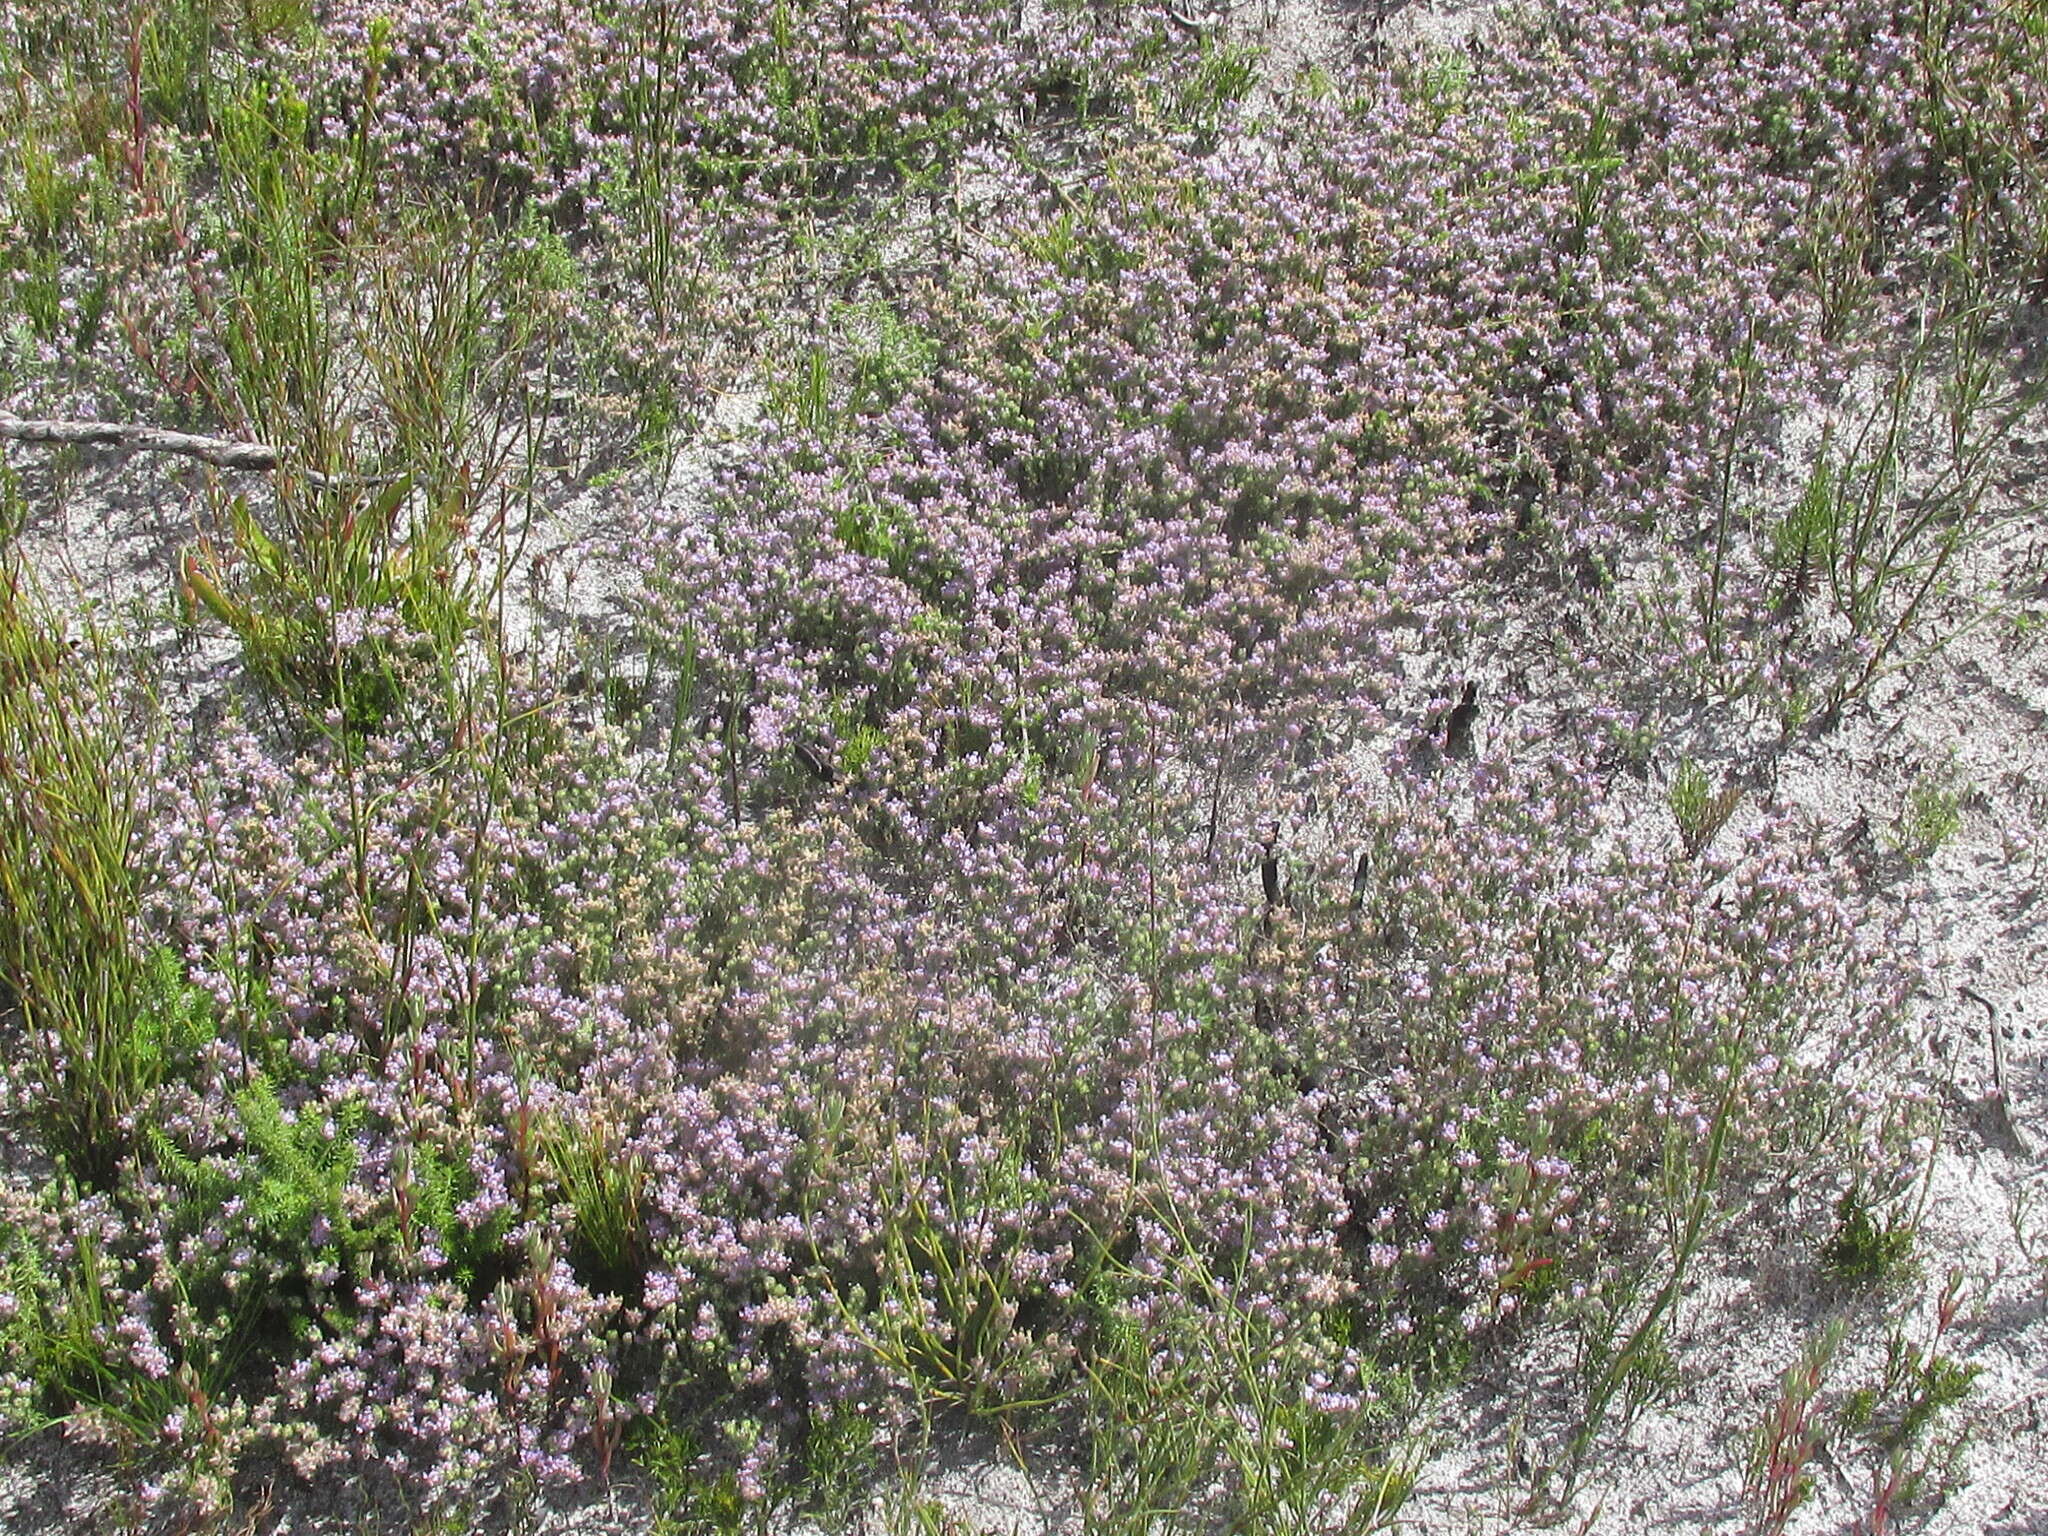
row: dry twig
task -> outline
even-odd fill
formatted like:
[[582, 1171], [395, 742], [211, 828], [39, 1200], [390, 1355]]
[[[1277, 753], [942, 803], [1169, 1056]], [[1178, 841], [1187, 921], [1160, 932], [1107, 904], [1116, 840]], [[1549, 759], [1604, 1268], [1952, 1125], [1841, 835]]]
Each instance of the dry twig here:
[[2013, 1116], [2009, 1092], [2003, 1039], [1995, 1007], [1990, 1001], [1968, 986], [1961, 986], [1959, 994], [1983, 1007], [1987, 1014], [1987, 1028], [1990, 1039], [1993, 1083], [1991, 1096], [1997, 1118], [2013, 1145], [2023, 1157], [2032, 1155], [2031, 1144], [2021, 1131]]
[[[179, 432], [134, 423], [20, 418], [0, 412], [0, 439], [59, 445], [73, 444], [110, 446], [129, 451], [164, 452], [191, 458], [221, 468], [244, 471], [267, 471], [285, 466], [289, 457], [285, 451], [270, 445]], [[334, 476], [311, 470], [300, 470], [310, 482], [323, 486], [379, 484], [396, 477]]]

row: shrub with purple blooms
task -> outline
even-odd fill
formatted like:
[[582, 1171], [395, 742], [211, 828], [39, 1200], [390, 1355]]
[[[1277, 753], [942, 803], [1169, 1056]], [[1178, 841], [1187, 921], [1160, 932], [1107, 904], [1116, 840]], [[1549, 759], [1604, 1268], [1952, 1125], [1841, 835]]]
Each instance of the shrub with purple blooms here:
[[[0, 1412], [101, 1445], [154, 1497], [221, 1512], [276, 1458], [306, 1478], [359, 1472], [444, 1515], [643, 1461], [708, 1521], [851, 1479], [949, 1414], [1051, 1447], [1077, 1468], [1091, 1529], [1199, 1507], [1266, 1530], [1388, 1519], [1409, 1488], [1401, 1445], [1420, 1397], [1545, 1326], [1570, 1331], [1588, 1365], [1575, 1457], [1643, 1383], [1702, 1247], [1754, 1201], [1898, 1194], [1915, 1104], [1894, 1082], [1914, 962], [1871, 942], [1856, 887], [1788, 814], [1680, 828], [1635, 779], [1651, 744], [1701, 718], [1760, 755], [1940, 637], [1955, 570], [1991, 524], [1987, 442], [2037, 404], [2039, 364], [2010, 346], [2048, 284], [2040, 6], [1565, 3], [1501, 19], [1468, 50], [1390, 51], [1337, 77], [1262, 78], [1244, 38], [1130, 7], [637, 1], [560, 7], [331, 4], [11, 10], [0, 41], [18, 108], [0, 127], [0, 388], [8, 417], [128, 417], [274, 447], [268, 478], [195, 465], [168, 480], [198, 536], [132, 613], [83, 620], [38, 566], [32, 530], [77, 466], [10, 450], [0, 576]], [[570, 499], [610, 508], [603, 612], [533, 613]], [[203, 700], [175, 692], [172, 639], [233, 657]], [[761, 402], [718, 451], [698, 441], [722, 396]], [[1829, 422], [1816, 464], [1781, 447], [1801, 412]]]

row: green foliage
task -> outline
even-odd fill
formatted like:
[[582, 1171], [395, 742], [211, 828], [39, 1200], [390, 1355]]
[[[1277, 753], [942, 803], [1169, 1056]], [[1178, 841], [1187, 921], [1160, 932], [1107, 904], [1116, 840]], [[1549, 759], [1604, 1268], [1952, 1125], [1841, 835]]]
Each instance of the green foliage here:
[[1943, 1497], [1957, 1480], [1970, 1425], [1959, 1416], [1973, 1394], [1981, 1366], [1962, 1363], [1943, 1350], [1943, 1342], [1954, 1327], [1963, 1297], [1963, 1275], [1952, 1271], [1937, 1301], [1925, 1342], [1911, 1340], [1903, 1322], [1887, 1330], [1885, 1366], [1876, 1380], [1845, 1394], [1837, 1415], [1847, 1444], [1860, 1443], [1874, 1462], [1867, 1529], [1882, 1530], [1899, 1509]]
[[473, 1187], [473, 1177], [463, 1159], [429, 1140], [401, 1139], [393, 1154], [393, 1210], [355, 1240], [364, 1247], [396, 1253], [402, 1265], [413, 1263], [431, 1233], [446, 1254], [452, 1276], [469, 1291], [479, 1290], [479, 1278], [495, 1268], [510, 1216], [503, 1213], [483, 1230], [465, 1230], [456, 1211]]
[[863, 772], [883, 742], [882, 732], [867, 719], [859, 706], [845, 701], [836, 701], [831, 712], [831, 724], [834, 741], [837, 747], [837, 766], [842, 776], [855, 779]]
[[736, 1471], [702, 1452], [694, 1435], [659, 1418], [644, 1418], [635, 1422], [625, 1441], [629, 1457], [655, 1480], [654, 1536], [736, 1536], [759, 1523], [759, 1511], [742, 1496]]
[[155, 1077], [162, 1079], [187, 1062], [201, 1048], [215, 1038], [215, 1026], [209, 996], [189, 983], [176, 952], [160, 945], [144, 957], [138, 979], [137, 1051]]
[[1200, 132], [1214, 134], [1223, 128], [1230, 112], [1249, 95], [1258, 80], [1262, 51], [1249, 45], [1212, 34], [1204, 39], [1200, 57], [1176, 72], [1176, 88], [1172, 99], [1166, 105], [1169, 115]]
[[[198, 387], [240, 431], [278, 449], [282, 462], [274, 507], [234, 498], [183, 573], [184, 599], [227, 623], [274, 694], [317, 717], [336, 709], [352, 733], [382, 728], [406, 702], [408, 661], [444, 662], [481, 621], [488, 582], [478, 532], [501, 532], [516, 503], [508, 480], [529, 489], [548, 426], [553, 385], [545, 381], [564, 306], [581, 280], [576, 258], [530, 207], [509, 230], [477, 218], [446, 193], [423, 191], [411, 200], [383, 196], [367, 140], [327, 145], [312, 130], [310, 103], [285, 83], [252, 77], [220, 105], [214, 143], [220, 174], [208, 235], [227, 273], [226, 299], [204, 310], [208, 344], [193, 353]], [[374, 97], [386, 29], [373, 28], [362, 92]], [[363, 620], [381, 628], [366, 641]]]
[[1854, 1390], [1845, 1397], [1840, 1411], [1844, 1427], [1869, 1435], [1886, 1450], [1923, 1438], [1940, 1416], [1968, 1401], [1982, 1367], [1921, 1349], [1895, 1334], [1888, 1341], [1887, 1362], [1880, 1382]]
[[181, 1005], [166, 982], [161, 961], [138, 953], [133, 937], [143, 885], [139, 867], [141, 764], [114, 680], [92, 643], [73, 651], [43, 616], [23, 574], [10, 558], [0, 562], [0, 985], [20, 1011], [41, 1093], [40, 1114], [52, 1153], [86, 1184], [105, 1189], [132, 1142], [134, 1117], [161, 1079], [166, 1042], [181, 1024]]
[[16, 114], [16, 126], [4, 141], [8, 152], [0, 161], [8, 169], [0, 174], [0, 290], [39, 340], [84, 351], [91, 349], [101, 330], [111, 293], [108, 275], [77, 258], [100, 237], [113, 201], [107, 172], [100, 158], [79, 154], [65, 143], [65, 125], [42, 113], [24, 110]]
[[21, 489], [19, 478], [11, 466], [0, 458], [0, 571], [9, 580], [13, 579], [13, 545], [28, 521], [28, 502]]
[[381, 1262], [411, 1263], [431, 1232], [447, 1257], [449, 1273], [457, 1283], [472, 1289], [495, 1273], [511, 1217], [504, 1213], [481, 1229], [466, 1228], [456, 1213], [472, 1188], [466, 1164], [430, 1144], [401, 1145], [394, 1155], [391, 1204], [365, 1216], [346, 1198], [358, 1161], [357, 1139], [368, 1123], [368, 1110], [359, 1098], [287, 1114], [276, 1084], [259, 1072], [233, 1095], [238, 1145], [234, 1150], [195, 1152], [158, 1130], [146, 1134], [151, 1161], [174, 1197], [165, 1221], [175, 1230], [199, 1231], [232, 1204], [251, 1247], [276, 1278], [295, 1285], [317, 1270], [333, 1268], [359, 1279]]
[[1679, 830], [1683, 848], [1688, 857], [1697, 858], [1709, 845], [1730, 817], [1741, 798], [1741, 788], [1732, 784], [1716, 789], [1706, 771], [1691, 758], [1681, 761], [1673, 776], [1668, 795], [1668, 801]]
[[831, 435], [837, 421], [829, 350], [821, 341], [803, 351], [788, 374], [779, 380], [770, 392], [769, 411], [787, 423], [815, 436], [824, 437]]
[[[1830, 720], [1903, 660], [1940, 647], [1954, 628], [1931, 623], [1954, 584], [1962, 557], [1997, 528], [2004, 515], [1991, 507], [1992, 466], [2000, 446], [2041, 397], [2041, 380], [2007, 376], [2000, 359], [1999, 310], [1965, 220], [1922, 314], [1899, 346], [1872, 402], [1854, 411], [1845, 429], [1826, 428], [1797, 498], [1776, 516], [1744, 517], [1756, 525], [1755, 554], [1770, 577], [1770, 612], [1782, 622], [1814, 603], [1821, 622], [1800, 629], [1758, 621], [1743, 634], [1724, 611], [1736, 468], [1750, 396], [1747, 371], [1737, 398], [1737, 423], [1724, 446], [1711, 578], [1701, 584], [1700, 603], [1714, 669], [1710, 687], [1732, 696], [1756, 686], [1768, 675], [1788, 731], [1813, 718]], [[1793, 666], [1792, 647], [1801, 637], [1814, 647]], [[1752, 648], [1743, 668], [1726, 665], [1744, 643]]]
[[[1666, 1325], [1705, 1235], [1708, 1217], [1720, 1193], [1721, 1169], [1743, 1084], [1740, 1062], [1748, 1044], [1748, 1024], [1722, 1051], [1725, 1082], [1705, 1142], [1696, 1159], [1691, 1146], [1666, 1145], [1667, 1182], [1673, 1205], [1667, 1216], [1669, 1267], [1667, 1275], [1642, 1308], [1634, 1307], [1634, 1291], [1647, 1285], [1647, 1270], [1623, 1288], [1624, 1304], [1610, 1307], [1589, 1351], [1588, 1388], [1585, 1412], [1570, 1444], [1567, 1486], [1574, 1482], [1613, 1405], [1619, 1400], [1624, 1423], [1659, 1392], [1667, 1391], [1674, 1382]], [[1635, 1312], [1637, 1320], [1624, 1338], [1621, 1330], [1627, 1312]]]
[[937, 342], [906, 320], [894, 305], [877, 300], [835, 307], [834, 322], [847, 340], [848, 412], [858, 416], [880, 415], [930, 376], [938, 361]]
[[1769, 568], [1782, 579], [1781, 606], [1789, 608], [1804, 600], [1822, 575], [1833, 567], [1835, 518], [1833, 514], [1836, 472], [1825, 440], [1798, 499], [1771, 527], [1765, 557]]
[[1755, 1430], [1745, 1476], [1746, 1492], [1762, 1536], [1777, 1536], [1811, 1492], [1812, 1481], [1805, 1468], [1826, 1439], [1820, 1415], [1820, 1397], [1826, 1373], [1845, 1335], [1844, 1323], [1838, 1318], [1832, 1319], [1806, 1346], [1799, 1361], [1782, 1373], [1778, 1392]]
[[349, 1231], [341, 1198], [356, 1162], [352, 1137], [363, 1116], [352, 1101], [337, 1113], [332, 1135], [310, 1115], [286, 1120], [273, 1085], [259, 1076], [234, 1099], [254, 1168], [240, 1190], [254, 1226], [280, 1243], [307, 1241], [315, 1215], [327, 1216], [341, 1232]]
[[1147, 1536], [1159, 1521], [1180, 1516], [1200, 1480], [1210, 1475], [1219, 1458], [1221, 1426], [1213, 1423], [1198, 1398], [1177, 1390], [1194, 1384], [1157, 1373], [1147, 1332], [1125, 1308], [1116, 1275], [1106, 1272], [1094, 1281], [1088, 1298], [1095, 1320], [1086, 1358], [1083, 1430], [1090, 1455], [1082, 1501], [1083, 1530], [1090, 1536]]
[[1889, 1283], [1901, 1277], [1910, 1263], [1915, 1236], [1911, 1226], [1880, 1221], [1862, 1187], [1853, 1184], [1837, 1201], [1835, 1229], [1821, 1251], [1822, 1270], [1831, 1278], [1852, 1286], [1871, 1287]]
[[87, 211], [95, 184], [90, 161], [81, 166], [63, 166], [49, 143], [26, 124], [18, 147], [17, 180], [8, 188], [16, 219], [15, 236], [29, 251], [54, 252], [80, 227], [81, 215]]
[[[429, 519], [424, 533], [408, 540], [401, 531], [411, 487], [402, 481], [373, 492], [359, 488], [307, 489], [294, 498], [285, 516], [289, 531], [281, 541], [264, 528], [243, 497], [230, 504], [228, 522], [231, 563], [210, 545], [187, 558], [182, 577], [188, 593], [236, 635], [253, 670], [280, 697], [317, 718], [326, 710], [338, 711], [344, 731], [357, 736], [384, 728], [404, 706], [408, 672], [453, 648], [473, 620], [468, 593], [444, 580], [447, 526]], [[405, 629], [399, 636], [368, 631], [371, 620], [388, 625], [394, 616]]]
[[[76, 1254], [47, 1306], [35, 1361], [36, 1375], [59, 1410], [90, 1409], [126, 1426], [138, 1439], [154, 1439], [168, 1417], [186, 1407], [188, 1375], [196, 1374], [189, 1362], [161, 1375], [136, 1367], [109, 1348], [122, 1314], [110, 1295], [108, 1261], [89, 1233], [76, 1236]], [[208, 1362], [215, 1392], [225, 1382], [218, 1362]]]
[[1803, 224], [1802, 243], [1806, 275], [1819, 303], [1821, 332], [1828, 341], [1841, 341], [1855, 321], [1865, 313], [1874, 286], [1870, 261], [1871, 247], [1877, 236], [1876, 174], [1867, 162], [1857, 161], [1845, 166], [1834, 184], [1810, 203]]
[[1813, 531], [1812, 540], [1835, 610], [1861, 644], [1861, 666], [1846, 667], [1832, 686], [1831, 703], [1838, 705], [1862, 695], [1915, 633], [1923, 614], [1964, 550], [1983, 537], [1992, 524], [1982, 511], [1989, 483], [1988, 453], [2008, 429], [2015, 402], [1989, 410], [1990, 401], [1956, 402], [1945, 452], [1923, 452], [1914, 435], [1913, 421], [1927, 367], [1947, 349], [1966, 354], [1977, 342], [1966, 331], [1980, 321], [1968, 316], [1951, 328], [1926, 327], [1894, 372], [1845, 453], [1831, 464], [1826, 446], [1801, 501], [1812, 507], [1793, 516]]
[[542, 1125], [541, 1143], [549, 1170], [574, 1210], [576, 1245], [581, 1268], [592, 1283], [618, 1288], [629, 1284], [640, 1271], [645, 1247], [643, 1207], [646, 1167], [639, 1155], [623, 1151], [621, 1130], [600, 1113], [553, 1116]]
[[1632, 1332], [1623, 1332], [1630, 1319], [1654, 1306], [1653, 1274], [1646, 1270], [1613, 1283], [1606, 1293], [1576, 1309], [1578, 1326], [1576, 1369], [1587, 1396], [1589, 1412], [1572, 1453], [1580, 1457], [1610, 1420], [1623, 1432], [1633, 1425], [1643, 1410], [1669, 1398], [1678, 1387], [1678, 1374], [1663, 1313], [1652, 1314]]
[[322, 473], [346, 472], [352, 465], [353, 411], [339, 316], [346, 313], [332, 279], [345, 240], [338, 230], [358, 209], [347, 162], [308, 149], [309, 104], [284, 84], [253, 82], [221, 108], [216, 137], [224, 227], [217, 233], [233, 291], [220, 340], [229, 365], [226, 394], [257, 438], [289, 452], [297, 463]]
[[[185, 1156], [145, 1114], [134, 1133], [135, 1159], [92, 1161], [60, 1153], [60, 1164], [126, 1200], [143, 1165], [168, 1182], [169, 1201], [160, 1214], [173, 1252], [160, 1259], [152, 1288], [164, 1297], [170, 1323], [158, 1330], [170, 1352], [168, 1363], [152, 1365], [119, 1346], [125, 1303], [135, 1283], [86, 1223], [69, 1224], [81, 1191], [63, 1178], [41, 1198], [39, 1220], [63, 1229], [74, 1253], [60, 1271], [45, 1268], [38, 1244], [17, 1228], [7, 1232], [9, 1291], [18, 1309], [0, 1330], [0, 1356], [14, 1373], [14, 1417], [84, 1410], [151, 1445], [169, 1418], [194, 1418], [203, 1429], [260, 1325], [269, 1288], [262, 1284], [224, 1285], [225, 1257], [215, 1244], [182, 1253], [175, 1244], [215, 1220], [231, 1195], [243, 1195], [249, 1224], [266, 1232], [291, 1223], [302, 1207], [289, 1196], [302, 1171], [277, 1156], [283, 1138], [275, 1101], [261, 1083], [239, 1099], [258, 1118], [251, 1144], [264, 1149], [256, 1179], [237, 1181], [213, 1163]], [[217, 1034], [208, 998], [188, 982], [174, 952], [157, 947], [135, 963], [129, 987], [134, 1014], [123, 1051], [133, 1084], [149, 1088], [188, 1072]], [[204, 1457], [215, 1443], [210, 1431], [199, 1443]]]
[[865, 1413], [842, 1411], [828, 1414], [813, 1413], [805, 1426], [801, 1447], [801, 1489], [808, 1506], [830, 1518], [847, 1516], [861, 1504], [874, 1484], [881, 1464], [875, 1423]]
[[1408, 94], [1425, 106], [1438, 128], [1467, 109], [1474, 88], [1475, 72], [1471, 53], [1462, 47], [1440, 46], [1431, 49], [1415, 61], [1402, 83]]
[[1905, 805], [1894, 833], [1894, 847], [1902, 857], [1913, 862], [1923, 862], [1930, 858], [1959, 831], [1962, 823], [1961, 795], [1950, 773], [1931, 773], [1918, 776], [1908, 790]]
[[835, 529], [841, 541], [848, 549], [867, 557], [886, 561], [893, 570], [906, 566], [908, 553], [914, 533], [867, 500], [852, 499], [837, 515]]
[[47, 1344], [48, 1317], [42, 1299], [53, 1290], [53, 1277], [49, 1274], [47, 1245], [35, 1235], [10, 1221], [0, 1220], [0, 1292], [7, 1300], [0, 1314], [0, 1434], [33, 1430], [45, 1423], [45, 1374], [43, 1366]]
[[230, 1200], [239, 1200], [251, 1227], [279, 1255], [304, 1256], [316, 1215], [329, 1218], [345, 1253], [354, 1254], [369, 1246], [368, 1236], [354, 1227], [345, 1214], [342, 1197], [356, 1160], [352, 1137], [364, 1120], [359, 1102], [351, 1101], [336, 1112], [331, 1136], [319, 1118], [309, 1114], [287, 1119], [272, 1081], [259, 1073], [233, 1097], [244, 1153], [235, 1160], [194, 1156], [161, 1131], [150, 1132], [151, 1154], [158, 1168], [181, 1195], [185, 1218], [196, 1225]]
[[[1220, 1465], [1233, 1529], [1299, 1535], [1334, 1529], [1364, 1533], [1392, 1525], [1413, 1484], [1413, 1467], [1400, 1456], [1395, 1431], [1411, 1395], [1406, 1377], [1382, 1372], [1334, 1340], [1329, 1325], [1290, 1334], [1248, 1303], [1240, 1258], [1217, 1267], [1168, 1212], [1156, 1228], [1166, 1247], [1146, 1262], [1163, 1264], [1170, 1285], [1161, 1293], [1132, 1267], [1112, 1260], [1091, 1279], [1086, 1290], [1092, 1321], [1081, 1364], [1080, 1407], [1090, 1461], [1080, 1498], [1085, 1532], [1144, 1534], [1180, 1521], [1206, 1496]], [[1338, 1384], [1329, 1399], [1309, 1389], [1312, 1378]], [[1135, 1303], [1152, 1295], [1141, 1317]]]
[[513, 504], [508, 480], [529, 488], [546, 416], [533, 368], [551, 353], [559, 302], [577, 279], [561, 239], [528, 221], [508, 234], [480, 225], [447, 202], [427, 201], [376, 216], [342, 164], [296, 145], [305, 103], [271, 94], [234, 103], [222, 151], [231, 212], [228, 250], [249, 252], [222, 339], [232, 377], [228, 396], [287, 461], [275, 508], [261, 517], [243, 497], [227, 503], [219, 534], [185, 565], [186, 598], [228, 624], [273, 692], [314, 713], [337, 709], [353, 733], [382, 728], [406, 701], [408, 663], [443, 664], [481, 622], [490, 583], [474, 531], [488, 518], [501, 530]]
[[1577, 152], [1561, 173], [1571, 191], [1574, 213], [1570, 242], [1575, 249], [1583, 250], [1601, 215], [1607, 182], [1627, 164], [1627, 157], [1618, 150], [1614, 123], [1605, 101], [1598, 101], [1587, 115], [1584, 138]]
[[[186, 1449], [175, 1479], [190, 1487], [226, 1466], [220, 1416], [236, 1372], [257, 1336], [264, 1300], [260, 1287], [223, 1293], [213, 1273], [217, 1256], [209, 1251], [190, 1262], [173, 1261], [158, 1266], [148, 1305], [137, 1311], [134, 1270], [106, 1250], [91, 1220], [76, 1220], [78, 1190], [61, 1182], [43, 1191], [36, 1215], [36, 1236], [12, 1227], [0, 1228], [7, 1258], [6, 1277], [13, 1310], [0, 1329], [0, 1370], [6, 1371], [4, 1417], [11, 1428], [30, 1429], [76, 1417], [88, 1418], [99, 1434], [115, 1433], [130, 1450], [152, 1450], [173, 1432]], [[54, 1239], [69, 1246], [61, 1264], [52, 1265], [40, 1246]], [[130, 1338], [138, 1314], [146, 1326]]]
[[[141, 86], [145, 121], [171, 123], [190, 134], [202, 134], [211, 130], [215, 100], [234, 74], [241, 58], [233, 49], [235, 27], [218, 0], [173, 0], [146, 13], [141, 39]], [[240, 18], [253, 36], [299, 29], [310, 19], [303, 6], [271, 7], [249, 3]], [[297, 11], [294, 17], [279, 16], [276, 25], [270, 25], [269, 9]]]
[[[1046, 1404], [1054, 1373], [1055, 1355], [1018, 1320], [1027, 1303], [1043, 1295], [1044, 1283], [1024, 1280], [1017, 1267], [1027, 1251], [1026, 1232], [1002, 1213], [1037, 1208], [1045, 1198], [1043, 1178], [1030, 1168], [1022, 1139], [1005, 1140], [991, 1157], [969, 1158], [944, 1149], [928, 1128], [925, 1153], [913, 1152], [907, 1141], [890, 1150], [886, 1176], [895, 1192], [866, 1272], [850, 1280], [828, 1276], [829, 1301], [838, 1318], [893, 1378], [912, 1382], [922, 1401], [1000, 1417]], [[840, 1137], [851, 1134], [839, 1104], [820, 1131], [820, 1155], [830, 1156]]]

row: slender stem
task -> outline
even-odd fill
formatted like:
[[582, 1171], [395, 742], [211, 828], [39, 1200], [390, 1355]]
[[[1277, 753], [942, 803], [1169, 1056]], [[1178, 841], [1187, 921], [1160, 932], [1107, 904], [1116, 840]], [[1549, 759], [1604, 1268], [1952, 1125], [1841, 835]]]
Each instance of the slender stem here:
[[1729, 1065], [1729, 1082], [1716, 1111], [1705, 1160], [1674, 1255], [1672, 1271], [1622, 1348], [1612, 1359], [1589, 1402], [1586, 1418], [1572, 1440], [1566, 1495], [1613, 1399], [1650, 1344], [1655, 1330], [1676, 1300], [1701, 1239], [1720, 1164], [1743, 1081], [1741, 1059], [1748, 1028], [1744, 1027]]
[[1714, 554], [1706, 619], [1706, 636], [1710, 660], [1718, 673], [1724, 662], [1722, 639], [1722, 595], [1736, 451], [1752, 382], [1753, 356], [1749, 343], [1745, 341], [1737, 360], [1738, 386], [1734, 411], [1729, 422], [1727, 446], [1724, 451]]

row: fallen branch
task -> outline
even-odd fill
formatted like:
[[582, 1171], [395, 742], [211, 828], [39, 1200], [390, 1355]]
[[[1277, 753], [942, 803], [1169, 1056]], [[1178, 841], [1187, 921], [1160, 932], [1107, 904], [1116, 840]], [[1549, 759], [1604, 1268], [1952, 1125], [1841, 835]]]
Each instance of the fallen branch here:
[[1990, 1040], [1993, 1083], [1990, 1097], [1998, 1122], [2022, 1157], [2031, 1156], [2031, 1144], [2016, 1123], [2010, 1100], [2003, 1039], [1996, 1010], [1989, 1000], [1968, 986], [1959, 987], [1960, 995], [1984, 1008], [1988, 1016], [1987, 1027]]
[[[244, 471], [266, 471], [283, 467], [289, 455], [275, 446], [172, 431], [140, 424], [93, 421], [24, 419], [0, 412], [0, 439], [37, 443], [105, 445], [129, 451], [165, 452], [191, 458], [221, 468]], [[334, 476], [311, 470], [301, 471], [310, 482], [322, 486], [386, 484], [397, 477]]]
[[138, 424], [71, 420], [30, 420], [0, 414], [0, 438], [54, 444], [95, 444], [113, 446], [133, 451], [167, 452], [198, 459], [221, 468], [261, 471], [276, 468], [284, 456], [273, 446], [175, 432]]

